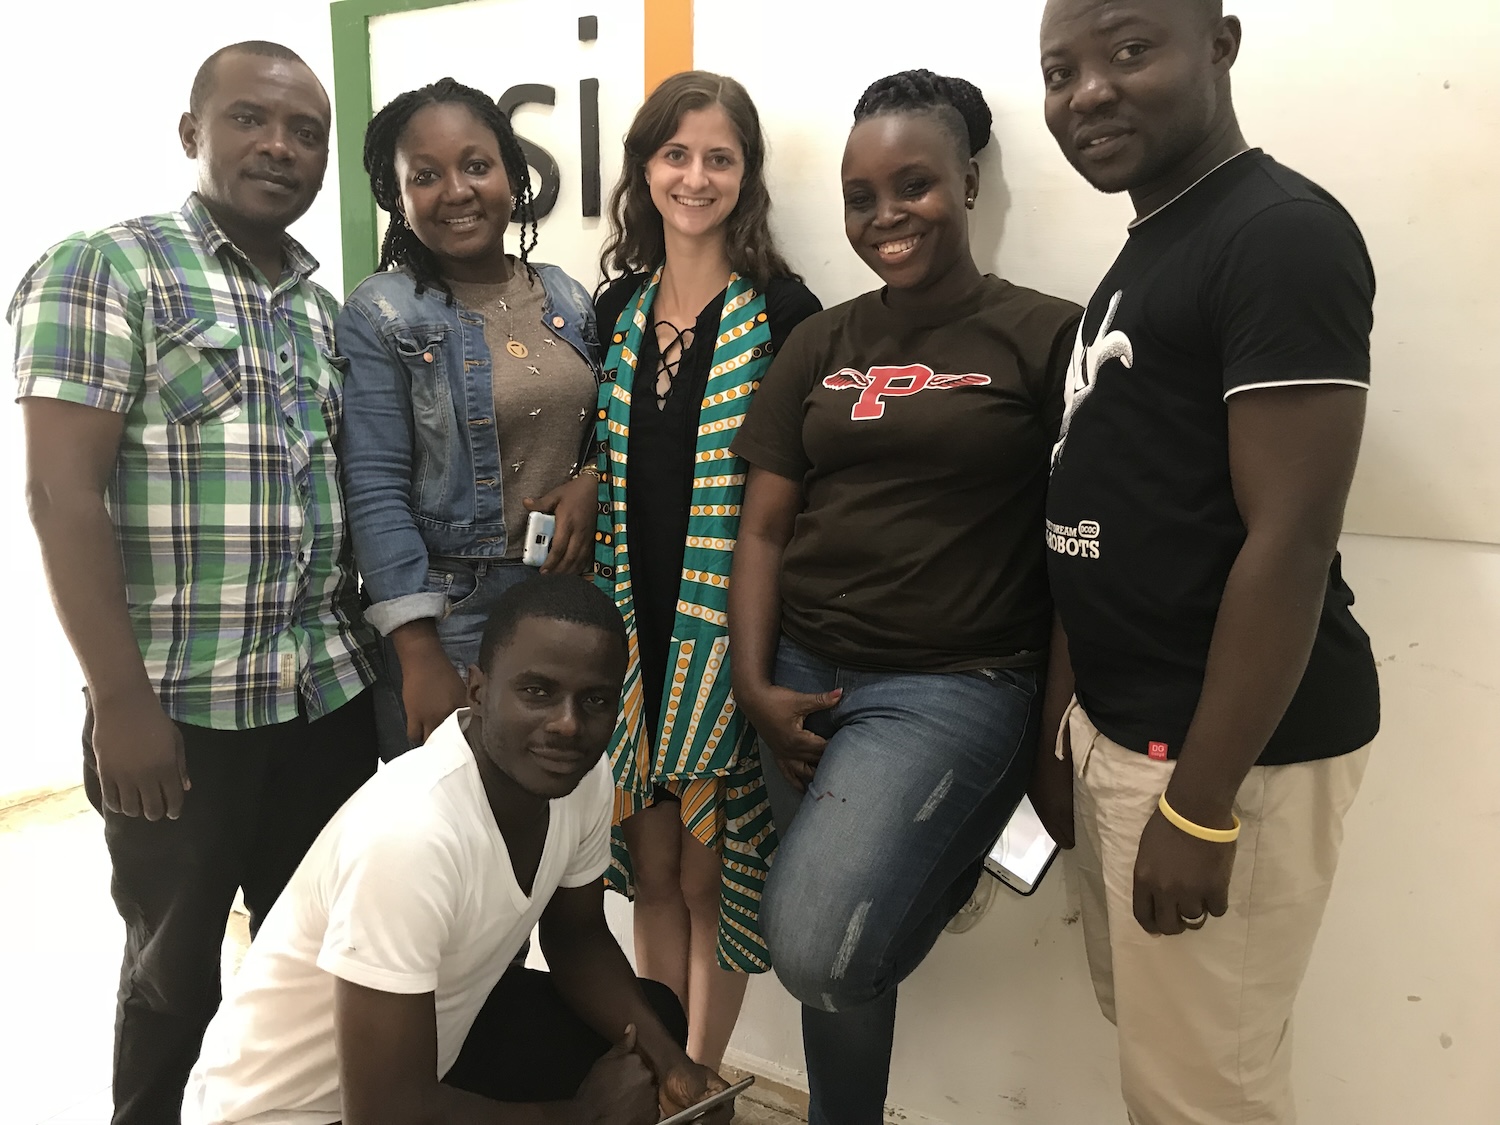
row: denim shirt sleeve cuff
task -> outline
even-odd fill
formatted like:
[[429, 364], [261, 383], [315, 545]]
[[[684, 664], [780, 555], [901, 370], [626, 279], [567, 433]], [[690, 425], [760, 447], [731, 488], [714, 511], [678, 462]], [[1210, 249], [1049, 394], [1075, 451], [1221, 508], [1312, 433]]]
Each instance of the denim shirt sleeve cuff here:
[[446, 596], [439, 592], [421, 592], [397, 597], [373, 604], [365, 610], [364, 618], [384, 636], [388, 636], [397, 628], [412, 621], [428, 618], [439, 620], [445, 615], [447, 604]]

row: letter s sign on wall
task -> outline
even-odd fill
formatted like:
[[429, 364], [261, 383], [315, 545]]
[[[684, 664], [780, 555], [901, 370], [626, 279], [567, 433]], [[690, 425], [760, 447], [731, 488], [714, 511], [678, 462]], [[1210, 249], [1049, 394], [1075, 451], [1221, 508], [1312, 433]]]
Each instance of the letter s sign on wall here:
[[[540, 238], [537, 259], [557, 264], [591, 287], [603, 236], [602, 199], [621, 167], [618, 146], [643, 95], [669, 74], [692, 67], [692, 0], [609, 0], [602, 19], [588, 12], [599, 0], [580, 0], [577, 7], [547, 0], [338, 0], [330, 5], [334, 58], [334, 93], [343, 256], [343, 288], [347, 292], [374, 271], [385, 218], [374, 206], [363, 165], [363, 132], [374, 112], [402, 91], [417, 88], [447, 76], [490, 93], [510, 117], [531, 170]], [[518, 240], [514, 231], [507, 245], [514, 253]]]

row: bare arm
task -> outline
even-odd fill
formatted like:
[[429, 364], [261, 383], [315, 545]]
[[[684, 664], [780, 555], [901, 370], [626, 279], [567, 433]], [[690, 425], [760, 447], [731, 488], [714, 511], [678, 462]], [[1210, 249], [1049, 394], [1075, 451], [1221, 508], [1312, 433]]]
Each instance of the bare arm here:
[[[1074, 841], [1071, 747], [1062, 726], [1062, 718], [1074, 691], [1074, 679], [1069, 658], [1067, 638], [1058, 615], [1054, 615], [1036, 757], [1029, 793], [1032, 803], [1048, 832], [1062, 848], [1072, 848]], [[1062, 740], [1063, 758], [1059, 761], [1055, 752], [1060, 736]]]
[[[609, 930], [603, 910], [603, 881], [598, 880], [580, 888], [558, 888], [543, 914], [540, 923], [540, 942], [557, 990], [569, 1007], [600, 1035], [616, 1043], [633, 1027], [635, 1049], [659, 1083], [661, 1109], [675, 1113], [728, 1086], [717, 1074], [693, 1062], [663, 1026], [647, 1000], [627, 959]], [[729, 1122], [728, 1107], [722, 1112], [705, 1119], [709, 1122]]]
[[[1256, 390], [1235, 395], [1228, 400], [1231, 485], [1248, 534], [1230, 572], [1211, 641], [1202, 692], [1166, 795], [1169, 803], [1186, 818], [1208, 828], [1230, 828], [1235, 794], [1279, 724], [1303, 676], [1317, 631], [1328, 577], [1357, 460], [1366, 402], [1366, 392], [1357, 388], [1317, 385]], [[1226, 908], [1231, 846], [1203, 842], [1172, 828], [1158, 811], [1143, 834], [1136, 872], [1136, 916], [1150, 932], [1180, 933], [1180, 915], [1193, 918], [1204, 909], [1217, 916]]]
[[578, 1116], [571, 1103], [501, 1103], [441, 1084], [437, 1077], [437, 1039], [434, 995], [430, 993], [407, 995], [387, 993], [335, 979], [335, 1027], [344, 1125], [570, 1125], [590, 1119]]
[[22, 400], [27, 449], [27, 499], [58, 617], [84, 672], [94, 713], [93, 744], [106, 806], [129, 816], [178, 817], [188, 784], [180, 732], [163, 711], [147, 673], [129, 619], [119, 546], [104, 498], [115, 465], [124, 424], [123, 414], [59, 400], [29, 397]]
[[1169, 800], [1184, 816], [1222, 827], [1241, 783], [1275, 731], [1303, 676], [1317, 631], [1330, 567], [1337, 548], [1345, 504], [1356, 466], [1366, 402], [1365, 391], [1338, 386], [1261, 390], [1233, 396], [1229, 404], [1230, 468], [1235, 496], [1248, 532], [1228, 579], [1211, 643], [1203, 690], [1169, 790]]
[[467, 693], [465, 683], [444, 650], [434, 617], [423, 617], [405, 622], [392, 630], [389, 636], [398, 658], [402, 675], [402, 696], [407, 718], [407, 736], [412, 745], [422, 745], [446, 719], [465, 704]]
[[771, 686], [776, 646], [780, 625], [780, 572], [782, 556], [792, 536], [795, 520], [803, 505], [798, 482], [753, 466], [749, 467], [732, 567], [728, 599], [735, 693], [741, 700]]
[[780, 626], [780, 576], [783, 555], [804, 502], [799, 482], [753, 466], [749, 468], [728, 593], [728, 608], [734, 694], [737, 701], [774, 754], [777, 766], [796, 788], [805, 789], [827, 742], [802, 727], [806, 715], [834, 706], [839, 692], [806, 695], [775, 686], [772, 678]]

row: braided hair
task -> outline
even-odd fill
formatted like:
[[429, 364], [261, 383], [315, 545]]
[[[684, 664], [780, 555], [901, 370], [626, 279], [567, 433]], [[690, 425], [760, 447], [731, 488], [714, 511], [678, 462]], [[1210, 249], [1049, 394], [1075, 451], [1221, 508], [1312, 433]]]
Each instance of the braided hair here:
[[939, 75], [927, 69], [915, 69], [897, 73], [877, 80], [866, 89], [854, 108], [854, 122], [882, 114], [924, 112], [931, 113], [952, 136], [964, 161], [971, 159], [989, 143], [992, 114], [981, 91], [971, 83], [961, 78]]
[[405, 267], [414, 277], [418, 296], [429, 287], [445, 292], [449, 306], [455, 302], [451, 288], [442, 277], [436, 258], [413, 232], [399, 206], [400, 188], [396, 171], [396, 147], [413, 114], [429, 105], [461, 104], [494, 133], [498, 143], [503, 166], [516, 200], [511, 220], [521, 223], [519, 258], [523, 268], [529, 271], [528, 253], [536, 247], [538, 237], [534, 193], [525, 155], [516, 137], [508, 115], [486, 93], [446, 77], [427, 86], [400, 94], [371, 119], [365, 134], [363, 161], [377, 205], [390, 216], [377, 269], [381, 272], [393, 266]]

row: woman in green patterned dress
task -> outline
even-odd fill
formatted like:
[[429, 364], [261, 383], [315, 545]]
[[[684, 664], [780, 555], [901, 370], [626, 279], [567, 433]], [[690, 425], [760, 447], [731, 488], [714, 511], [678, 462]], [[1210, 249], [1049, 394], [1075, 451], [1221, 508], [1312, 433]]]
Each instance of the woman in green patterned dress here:
[[821, 307], [774, 247], [763, 171], [765, 148], [755, 107], [739, 82], [700, 71], [670, 77], [646, 100], [626, 136], [623, 172], [610, 200], [611, 233], [600, 264], [609, 281], [595, 301], [607, 357], [600, 399], [601, 483], [596, 579], [618, 603], [630, 633], [631, 661], [611, 755], [617, 783], [614, 888], [635, 898], [634, 926], [638, 972], [672, 986], [689, 1014], [689, 1055], [706, 1066], [718, 1067], [740, 1009], [748, 974], [770, 967], [757, 921], [760, 894], [775, 841], [753, 734], [731, 696], [725, 607], [745, 469], [727, 447], [774, 352], [797, 323]]

